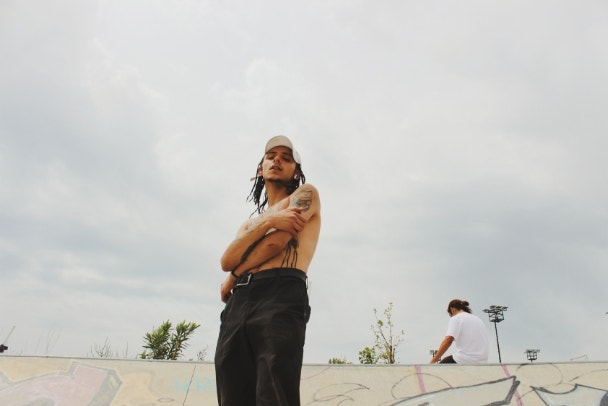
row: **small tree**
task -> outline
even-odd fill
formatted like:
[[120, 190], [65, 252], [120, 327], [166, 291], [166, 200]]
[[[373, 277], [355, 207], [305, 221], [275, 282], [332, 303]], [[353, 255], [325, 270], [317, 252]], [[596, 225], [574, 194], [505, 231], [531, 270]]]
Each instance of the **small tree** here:
[[366, 347], [360, 351], [359, 354], [359, 360], [361, 364], [376, 364], [378, 361], [378, 357], [377, 355], [374, 347]]
[[139, 356], [143, 359], [153, 359], [176, 360], [181, 356], [183, 351], [187, 346], [186, 342], [192, 334], [200, 325], [193, 322], [187, 323], [184, 321], [180, 322], [173, 331], [171, 322], [167, 320], [157, 328], [145, 334], [144, 339], [146, 343], [143, 346], [146, 350]]
[[372, 348], [366, 347], [359, 352], [359, 358], [361, 363], [366, 364], [374, 364], [381, 361], [388, 364], [394, 364], [396, 361], [396, 352], [398, 347], [403, 341], [404, 330], [401, 330], [396, 336], [393, 331], [394, 326], [392, 320], [392, 313], [393, 303], [389, 302], [388, 307], [383, 311], [386, 321], [378, 317], [377, 309], [373, 309], [376, 322], [371, 327], [374, 334], [375, 342]]

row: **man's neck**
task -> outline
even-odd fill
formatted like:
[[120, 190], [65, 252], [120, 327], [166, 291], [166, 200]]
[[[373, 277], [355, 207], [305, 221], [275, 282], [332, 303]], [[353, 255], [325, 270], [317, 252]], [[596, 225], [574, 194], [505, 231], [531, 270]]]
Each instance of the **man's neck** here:
[[266, 191], [268, 198], [268, 206], [272, 206], [281, 201], [288, 196], [287, 190], [286, 186], [277, 182], [266, 182]]

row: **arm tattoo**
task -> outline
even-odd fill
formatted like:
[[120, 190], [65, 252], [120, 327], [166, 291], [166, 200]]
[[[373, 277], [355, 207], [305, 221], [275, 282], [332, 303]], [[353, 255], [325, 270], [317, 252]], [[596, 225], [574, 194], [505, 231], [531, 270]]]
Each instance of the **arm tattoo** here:
[[303, 190], [298, 192], [294, 195], [290, 206], [302, 208], [303, 211], [305, 212], [309, 210], [312, 204], [313, 196], [313, 192], [309, 190]]
[[239, 265], [245, 262], [250, 254], [253, 250], [258, 244], [261, 240], [261, 238], [253, 243], [246, 249], [241, 258], [241, 261]]
[[[313, 198], [313, 191], [309, 190], [304, 190], [300, 189], [292, 197], [290, 205], [292, 207], [302, 208], [303, 213], [311, 209]], [[294, 236], [289, 242], [285, 249], [285, 252], [281, 266], [294, 267], [296, 266], [298, 259], [298, 241]]]

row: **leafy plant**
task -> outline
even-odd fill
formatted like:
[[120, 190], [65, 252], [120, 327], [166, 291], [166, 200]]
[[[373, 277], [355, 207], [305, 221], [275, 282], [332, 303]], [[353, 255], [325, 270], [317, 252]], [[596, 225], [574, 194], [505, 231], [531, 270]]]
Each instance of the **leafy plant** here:
[[200, 325], [193, 322], [187, 323], [183, 321], [176, 325], [174, 330], [171, 322], [167, 320], [158, 327], [145, 334], [144, 338], [145, 342], [142, 348], [146, 348], [140, 356], [143, 359], [153, 359], [176, 360], [180, 358], [184, 349], [187, 347], [187, 342], [192, 334]]

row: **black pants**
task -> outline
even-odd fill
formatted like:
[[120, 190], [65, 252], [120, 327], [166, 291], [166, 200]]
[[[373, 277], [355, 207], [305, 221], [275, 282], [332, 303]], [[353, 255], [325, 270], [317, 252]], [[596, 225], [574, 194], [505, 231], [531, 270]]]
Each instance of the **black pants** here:
[[[221, 326], [215, 356], [215, 363], [218, 404], [222, 406], [300, 406], [300, 382], [306, 326], [310, 315], [306, 282], [300, 278], [292, 276], [281, 276], [281, 268], [275, 277], [256, 279], [255, 273], [249, 285], [236, 287], [221, 315]], [[289, 268], [291, 275], [298, 271], [304, 277], [303, 272]]]
[[449, 356], [440, 361], [441, 364], [456, 364], [456, 362], [453, 357], [452, 355]]

